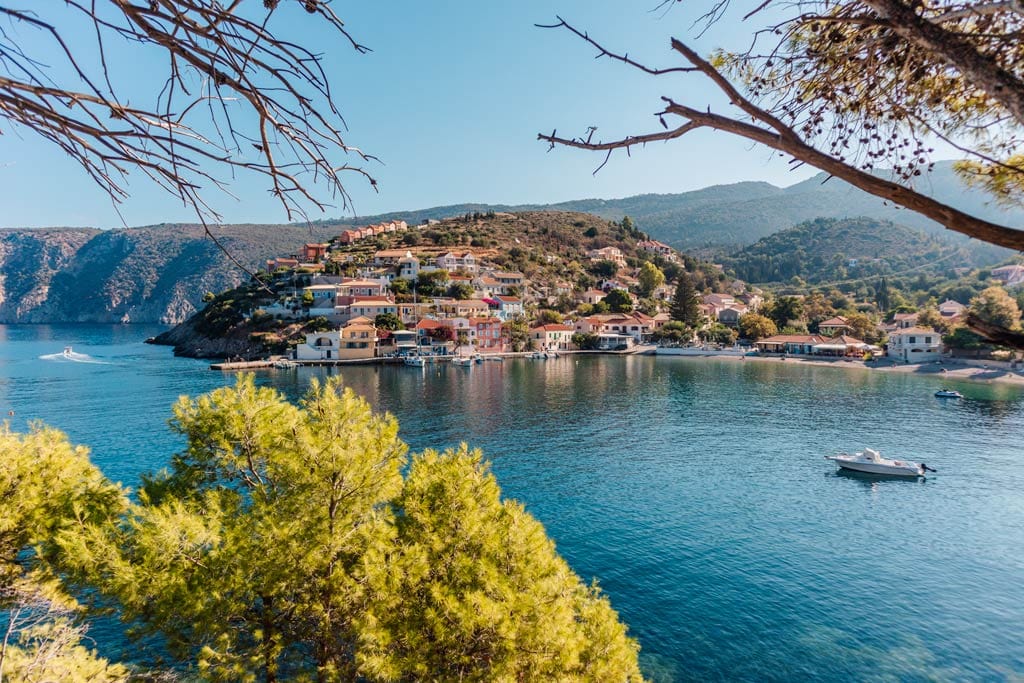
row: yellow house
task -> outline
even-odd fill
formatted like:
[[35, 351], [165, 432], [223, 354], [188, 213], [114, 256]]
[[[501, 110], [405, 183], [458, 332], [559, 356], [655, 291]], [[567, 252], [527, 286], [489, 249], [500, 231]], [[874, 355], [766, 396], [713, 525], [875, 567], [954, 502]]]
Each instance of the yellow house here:
[[331, 361], [365, 359], [375, 358], [376, 354], [377, 339], [376, 330], [372, 322], [363, 316], [352, 320], [344, 327], [336, 330], [307, 334], [305, 343], [297, 346], [295, 350], [295, 359], [300, 360], [316, 360]]

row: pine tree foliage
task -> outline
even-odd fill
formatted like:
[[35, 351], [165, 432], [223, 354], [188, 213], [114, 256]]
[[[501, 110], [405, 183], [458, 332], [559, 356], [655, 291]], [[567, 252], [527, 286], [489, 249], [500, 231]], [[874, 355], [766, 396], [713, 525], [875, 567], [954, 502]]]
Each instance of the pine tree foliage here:
[[415, 458], [403, 479], [407, 450], [393, 416], [374, 414], [366, 402], [335, 380], [313, 385], [297, 407], [273, 390], [256, 386], [253, 376], [241, 376], [236, 384], [194, 399], [183, 397], [174, 408], [172, 427], [186, 437], [187, 447], [173, 459], [169, 470], [146, 478], [137, 500], [116, 524], [99, 522], [61, 544], [67, 567], [82, 585], [94, 586], [118, 601], [123, 617], [144, 633], [162, 634], [170, 650], [205, 681], [563, 680], [568, 681], [640, 680], [636, 646], [597, 587], [584, 585], [557, 554], [541, 525], [514, 502], [502, 500], [497, 483], [476, 451], [426, 452]]
[[369, 616], [361, 650], [363, 667], [376, 679], [390, 680], [524, 681], [529, 680], [600, 681], [641, 681], [636, 661], [637, 646], [597, 588], [583, 584], [558, 554], [542, 526], [517, 503], [501, 500], [499, 486], [479, 453], [464, 446], [441, 453], [429, 450], [414, 458], [402, 495], [396, 500], [396, 534], [391, 559], [395, 568], [387, 578], [389, 599], [378, 604]]
[[95, 655], [82, 644], [85, 630], [75, 622], [78, 604], [54, 580], [62, 559], [56, 539], [76, 539], [90, 523], [112, 519], [125, 505], [121, 489], [106, 480], [89, 461], [87, 449], [72, 446], [63, 433], [35, 424], [26, 435], [15, 434], [6, 424], [0, 425], [0, 643], [0, 681], [55, 681], [108, 683], [127, 679], [128, 670]]

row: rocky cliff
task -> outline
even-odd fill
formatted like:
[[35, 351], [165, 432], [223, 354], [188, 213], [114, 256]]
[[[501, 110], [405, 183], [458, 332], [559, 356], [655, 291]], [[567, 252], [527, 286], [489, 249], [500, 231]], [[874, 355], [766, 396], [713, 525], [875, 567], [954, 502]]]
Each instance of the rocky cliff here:
[[[217, 293], [236, 286], [247, 278], [203, 232], [198, 225], [163, 225], [104, 231], [92, 229], [20, 229], [0, 230], [0, 323], [180, 323], [201, 307], [202, 296], [208, 291]], [[219, 228], [216, 234], [228, 250], [248, 268], [255, 269], [268, 257], [293, 253], [303, 242], [323, 240], [337, 233], [335, 226], [298, 227], [294, 226], [238, 225]]]

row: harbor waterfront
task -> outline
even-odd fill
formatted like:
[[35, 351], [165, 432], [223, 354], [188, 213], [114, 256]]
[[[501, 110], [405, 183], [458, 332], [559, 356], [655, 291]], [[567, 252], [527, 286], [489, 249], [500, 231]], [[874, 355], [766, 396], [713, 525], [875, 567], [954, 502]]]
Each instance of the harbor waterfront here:
[[[641, 645], [644, 673], [655, 681], [714, 680], [784, 681], [799, 680], [1013, 680], [1024, 675], [1024, 391], [1019, 386], [960, 382], [935, 375], [683, 357], [573, 355], [544, 361], [517, 359], [462, 368], [446, 365], [317, 367], [257, 370], [257, 381], [297, 399], [313, 378], [338, 374], [378, 409], [391, 411], [400, 421], [402, 438], [415, 450], [467, 442], [486, 451], [505, 495], [519, 500], [541, 521], [577, 574], [597, 579]], [[93, 459], [109, 477], [134, 487], [141, 473], [164, 466], [182, 442], [166, 428], [171, 404], [182, 394], [197, 395], [233, 381], [231, 373], [210, 372], [208, 362], [173, 357], [169, 348], [142, 344], [155, 330], [144, 326], [0, 326], [0, 408], [16, 431], [39, 419], [91, 448]], [[939, 471], [922, 479], [889, 479], [838, 472], [822, 455], [875, 447], [884, 457], [926, 462]], [[934, 391], [946, 385], [963, 393], [963, 399], [935, 399]], [[108, 650], [103, 630], [91, 634]]]

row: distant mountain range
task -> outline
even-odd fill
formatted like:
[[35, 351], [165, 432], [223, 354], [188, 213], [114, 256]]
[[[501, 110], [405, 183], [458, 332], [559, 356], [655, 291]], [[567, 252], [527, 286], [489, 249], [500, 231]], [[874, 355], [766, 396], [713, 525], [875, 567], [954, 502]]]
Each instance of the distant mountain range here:
[[[413, 224], [476, 212], [541, 210], [587, 212], [612, 221], [629, 215], [639, 229], [684, 251], [698, 251], [725, 259], [761, 239], [812, 219], [866, 217], [905, 225], [932, 235], [938, 242], [923, 244], [923, 254], [957, 248], [958, 265], [988, 265], [1005, 261], [1012, 252], [957, 235], [914, 213], [897, 208], [840, 181], [822, 175], [783, 189], [763, 182], [744, 182], [677, 194], [649, 194], [610, 200], [586, 199], [547, 205], [519, 205], [460, 204], [355, 218], [324, 220], [309, 226], [283, 225], [232, 225], [215, 228], [226, 247], [250, 269], [258, 267], [266, 258], [294, 253], [303, 242], [328, 240], [346, 227], [399, 218]], [[219, 292], [239, 284], [244, 276], [195, 225], [164, 224], [137, 228], [103, 231], [87, 228], [0, 230], [0, 323], [31, 322], [181, 322], [200, 306], [205, 291]], [[921, 188], [939, 199], [984, 218], [1013, 226], [1024, 226], [1024, 210], [1004, 211], [986, 201], [984, 193], [967, 191], [946, 162], [925, 178]], [[844, 242], [819, 248], [856, 259]], [[742, 257], [751, 269], [756, 259], [751, 251]], [[914, 242], [902, 231], [897, 241], [904, 245]]]

